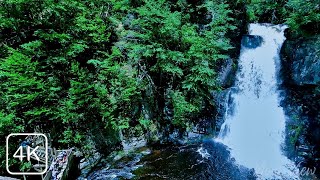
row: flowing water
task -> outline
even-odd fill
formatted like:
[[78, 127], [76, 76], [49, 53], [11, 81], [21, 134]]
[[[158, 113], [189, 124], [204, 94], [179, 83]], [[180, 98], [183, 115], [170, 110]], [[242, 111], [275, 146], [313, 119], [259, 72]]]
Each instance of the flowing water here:
[[279, 53], [281, 46], [285, 39], [283, 31], [286, 27], [281, 25], [251, 24], [249, 28], [250, 36], [244, 36], [239, 63], [239, 68], [235, 85], [230, 92], [233, 101], [228, 108], [225, 115], [226, 119], [221, 128], [219, 136], [215, 139], [209, 138], [205, 140], [183, 146], [179, 145], [175, 145], [163, 147], [147, 147], [149, 153], [137, 152], [130, 154], [125, 157], [119, 158], [112, 157], [112, 161], [101, 162], [92, 172], [85, 176], [80, 176], [78, 180], [93, 179], [137, 179], [141, 180], [158, 179], [166, 179], [233, 180], [276, 179], [286, 179], [290, 180], [299, 179], [298, 175], [299, 171], [294, 164], [284, 154], [282, 148], [284, 141], [285, 117], [283, 110], [279, 105], [279, 99], [277, 89], [277, 67], [279, 67]]
[[230, 148], [231, 156], [234, 157], [237, 163], [248, 168], [253, 168], [260, 179], [282, 179], [298, 179], [297, 174], [297, 169], [292, 162], [285, 156], [283, 152], [285, 124], [286, 119], [283, 109], [279, 105], [279, 98], [277, 90], [277, 70], [279, 63], [279, 54], [281, 46], [285, 39], [284, 34], [285, 26], [264, 24], [250, 24], [249, 29], [250, 35], [257, 35], [250, 37], [257, 41], [261, 38], [262, 42], [260, 46], [253, 48], [248, 45], [242, 44], [241, 53], [239, 60], [239, 69], [237, 73], [237, 78], [235, 86], [235, 91], [231, 94], [233, 101], [232, 114], [226, 112], [226, 119], [216, 140], [226, 145]]

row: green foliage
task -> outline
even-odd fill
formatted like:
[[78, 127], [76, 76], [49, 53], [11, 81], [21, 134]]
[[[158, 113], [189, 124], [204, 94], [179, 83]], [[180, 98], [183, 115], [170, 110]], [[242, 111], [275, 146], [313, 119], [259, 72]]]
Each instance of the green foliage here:
[[13, 114], [19, 114], [21, 119], [28, 120], [23, 123], [31, 123], [40, 119], [42, 115], [46, 113], [49, 110], [45, 107], [35, 105], [42, 102], [42, 100], [46, 95], [45, 89], [46, 83], [41, 80], [42, 72], [38, 70], [38, 62], [32, 62], [30, 58], [15, 50], [10, 49], [11, 55], [1, 61], [0, 70], [1, 68], [1, 75], [0, 77], [2, 82], [0, 86], [1, 90], [1, 102], [6, 105], [4, 110], [8, 113]]
[[[191, 125], [201, 114], [210, 100], [210, 91], [220, 88], [215, 79], [220, 62], [226, 59], [231, 48], [227, 33], [235, 30], [229, 5], [219, 0], [191, 3], [184, 1], [175, 2], [162, 0], [153, 1], [149, 0], [138, 1], [134, 0], [99, 0], [92, 2], [77, 0], [73, 1], [61, 0], [46, 0], [41, 2], [22, 0], [0, 1], [0, 41], [2, 42], [0, 50], [0, 133], [3, 137], [13, 132], [33, 132], [35, 126], [43, 131], [51, 134], [53, 145], [58, 148], [75, 146], [80, 148], [89, 149], [81, 143], [100, 139], [109, 147], [98, 146], [109, 152], [118, 144], [120, 131], [128, 132], [133, 129], [149, 135], [149, 139], [158, 140], [157, 133], [168, 135], [160, 130], [170, 127], [184, 129]], [[2, 157], [0, 166], [4, 167]], [[201, 21], [205, 16], [211, 17]], [[5, 152], [0, 151], [1, 158]]]
[[32, 165], [30, 161], [28, 162], [22, 162], [20, 165], [20, 169], [19, 167], [20, 171], [25, 172], [29, 171], [32, 167]]
[[140, 118], [139, 121], [140, 125], [145, 129], [149, 129], [148, 128], [151, 122], [150, 121], [150, 120], [144, 118]]
[[319, 33], [320, 23], [320, 11], [319, 2], [310, 0], [289, 0], [287, 4], [287, 6], [291, 13], [287, 19], [287, 23], [292, 29], [294, 32], [302, 34]]
[[269, 22], [274, 23], [282, 23], [284, 22], [287, 15], [286, 7], [285, 6], [286, 0], [253, 0], [249, 1], [245, 1], [246, 5], [247, 15], [248, 20], [251, 22], [260, 22], [265, 23]]
[[289, 25], [293, 32], [299, 35], [307, 35], [312, 34], [319, 33], [320, 13], [319, 2], [311, 0], [250, 0], [252, 1], [241, 0], [246, 4], [247, 17], [250, 22], [268, 22], [280, 24], [278, 23], [285, 23]]
[[[6, 154], [6, 147], [5, 149], [6, 141], [6, 136], [11, 133], [16, 133], [23, 132], [24, 130], [24, 126], [20, 125], [22, 124], [21, 119], [19, 119], [15, 118], [14, 114], [7, 114], [3, 112], [0, 111], [0, 136], [4, 138], [1, 138], [0, 141], [0, 168], [1, 166], [0, 171], [3, 174], [5, 170], [6, 164], [5, 160]], [[17, 161], [11, 160], [8, 162], [9, 166], [10, 166], [17, 163]], [[15, 148], [11, 143], [9, 148], [15, 149], [13, 148]]]
[[[187, 12], [172, 10], [175, 5], [165, 1], [145, 1], [145, 4], [139, 7], [135, 11], [137, 17], [131, 24], [132, 28], [128, 30], [125, 36], [132, 35], [135, 37], [125, 46], [128, 51], [128, 56], [133, 64], [138, 68], [138, 76], [142, 77], [142, 84], [148, 84], [154, 88], [152, 92], [155, 97], [155, 105], [150, 102], [152, 107], [158, 107], [157, 113], [157, 118], [160, 123], [166, 115], [161, 113], [165, 107], [164, 102], [168, 101], [165, 92], [168, 88], [174, 91], [174, 99], [169, 103], [174, 104], [174, 120], [170, 123], [179, 127], [185, 127], [191, 116], [189, 114], [201, 112], [201, 102], [209, 100], [209, 91], [218, 88], [214, 80], [216, 75], [215, 71], [216, 63], [228, 57], [222, 54], [230, 49], [229, 40], [225, 37], [225, 33], [230, 29], [235, 27], [225, 22], [230, 22], [233, 20], [227, 15], [231, 12], [226, 4], [210, 1], [195, 8], [198, 9], [204, 8], [214, 17], [210, 23], [205, 25], [208, 30], [199, 32], [196, 24], [191, 23], [190, 14]], [[181, 109], [184, 105], [188, 105], [185, 109]]]
[[[98, 142], [95, 147], [110, 152], [119, 142], [121, 132], [129, 136], [135, 136], [129, 132], [137, 131], [139, 136], [145, 133], [150, 140], [159, 140], [159, 133], [167, 137], [171, 129], [185, 130], [203, 116], [203, 111], [215, 109], [210, 101], [210, 91], [222, 89], [217, 82], [216, 77], [222, 63], [230, 54], [234, 54], [229, 38], [236, 38], [244, 31], [236, 29], [246, 23], [241, 6], [245, 6], [249, 22], [265, 22], [282, 23], [286, 21], [293, 31], [301, 34], [318, 33], [320, 17], [319, 6], [316, 1], [306, 0], [239, 0], [235, 1], [215, 0], [200, 1], [132, 0], [99, 0], [93, 1], [73, 0], [47, 0], [41, 1], [15, 0], [0, 1], [0, 134], [3, 138], [12, 132], [33, 132], [35, 125], [44, 132], [51, 133], [53, 144], [57, 148], [75, 146], [89, 151], [93, 140]], [[4, 170], [4, 138], [0, 142], [0, 175]], [[28, 165], [22, 165], [22, 169], [28, 169]], [[16, 163], [10, 160], [10, 164]]]
[[173, 92], [172, 95], [173, 107], [174, 113], [173, 124], [178, 125], [182, 127], [187, 127], [188, 125], [188, 121], [187, 117], [190, 117], [191, 113], [196, 111], [198, 110], [197, 107], [193, 106], [192, 103], [188, 102], [187, 102], [185, 98], [181, 92]]
[[[13, 132], [33, 132], [36, 126], [44, 132], [50, 133], [55, 147], [62, 147], [79, 146], [90, 134], [92, 128], [96, 126], [102, 128], [109, 126], [117, 121], [118, 115], [128, 109], [116, 109], [131, 99], [130, 93], [136, 90], [131, 86], [133, 80], [129, 81], [125, 79], [124, 71], [119, 72], [122, 66], [118, 66], [119, 60], [109, 57], [112, 45], [113, 24], [109, 22], [110, 10], [109, 1], [99, 0], [94, 2], [76, 1], [59, 1], [46, 0], [41, 3], [33, 1], [2, 1], [0, 8], [0, 24], [1, 28], [0, 37], [2, 44], [0, 52], [0, 77], [1, 81], [0, 88], [1, 95], [0, 100], [0, 134], [4, 137]], [[112, 63], [108, 68], [114, 68], [118, 70], [104, 78], [104, 67], [100, 67], [105, 61]], [[113, 104], [113, 109], [109, 109], [108, 105], [99, 102], [110, 101], [109, 92], [115, 93], [120, 91], [121, 95], [116, 94]], [[97, 88], [105, 85], [108, 92], [102, 96]], [[1, 150], [1, 173], [5, 166], [3, 160], [4, 154]], [[109, 133], [118, 135], [116, 131], [108, 130]], [[108, 113], [113, 115], [110, 117], [104, 117]], [[0, 140], [3, 147], [5, 145], [4, 140]], [[124, 119], [128, 120], [128, 115]]]
[[290, 137], [290, 143], [294, 145], [295, 145], [297, 141], [299, 136], [300, 136], [303, 129], [303, 126], [302, 125], [298, 125], [300, 126], [292, 127], [290, 128], [293, 129], [295, 133], [294, 135]]
[[246, 9], [247, 18], [249, 22], [270, 23], [278, 24], [283, 23], [288, 24], [292, 31], [297, 35], [301, 35], [306, 36], [315, 34], [319, 33], [320, 15], [319, 1], [309, 0], [239, 0], [235, 3], [241, 3], [245, 5]]

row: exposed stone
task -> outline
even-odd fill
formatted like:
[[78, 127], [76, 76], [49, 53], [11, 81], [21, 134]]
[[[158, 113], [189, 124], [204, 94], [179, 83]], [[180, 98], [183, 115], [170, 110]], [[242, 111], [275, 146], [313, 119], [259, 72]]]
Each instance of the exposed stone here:
[[231, 96], [230, 96], [232, 88], [229, 88], [219, 92], [213, 92], [212, 94], [214, 101], [215, 99], [217, 110], [217, 116], [215, 117], [216, 121], [216, 126], [215, 124], [216, 129], [215, 131], [217, 136], [217, 133], [219, 133], [221, 127], [225, 120], [225, 117], [228, 112], [227, 112], [229, 108], [228, 107], [231, 103]]
[[128, 151], [138, 148], [145, 146], [146, 146], [147, 142], [145, 138], [144, 140], [144, 137], [136, 138], [138, 137], [135, 137], [131, 138], [123, 139], [122, 142], [123, 149], [124, 151]]
[[[293, 37], [288, 30], [284, 35], [288, 38], [283, 45], [281, 51], [281, 74], [283, 77], [283, 82], [287, 90], [288, 102], [292, 106], [291, 110], [298, 116], [294, 127], [300, 127], [294, 130], [294, 137], [297, 132], [297, 140], [294, 145], [295, 147], [295, 153], [296, 157], [294, 158], [296, 163], [301, 163], [311, 167], [320, 167], [320, 162], [316, 161], [320, 156], [319, 148], [320, 140], [320, 124], [319, 120], [320, 116], [319, 112], [320, 104], [317, 100], [320, 96], [320, 94], [316, 93], [316, 89], [320, 87], [320, 35], [304, 38]], [[288, 136], [292, 135], [292, 130], [289, 130]], [[315, 174], [320, 175], [319, 170]], [[292, 115], [292, 112], [288, 113]]]
[[220, 86], [226, 88], [231, 87], [233, 84], [236, 72], [236, 67], [234, 63], [234, 60], [230, 58], [229, 58], [224, 61], [223, 62], [220, 68], [219, 67], [219, 72], [217, 77], [217, 81], [219, 85]]
[[255, 35], [244, 35], [242, 38], [241, 42], [242, 46], [243, 46], [247, 48], [253, 49], [258, 47], [261, 46], [262, 42], [263, 42], [263, 38], [261, 36]]
[[301, 86], [302, 85], [320, 85], [320, 35], [316, 36], [294, 40], [287, 40], [284, 44], [282, 50], [282, 60], [286, 70], [290, 77], [286, 77], [290, 80], [290, 83]]
[[80, 171], [81, 170], [90, 165], [89, 162], [85, 161], [85, 159], [82, 159], [83, 163], [82, 161], [79, 166], [80, 167]]
[[87, 178], [87, 176], [96, 165], [101, 161], [102, 155], [100, 153], [96, 152], [93, 155], [87, 158], [81, 159], [80, 162], [81, 162], [79, 166], [80, 171], [81, 169], [81, 174], [79, 178], [77, 179], [85, 179], [86, 176]]

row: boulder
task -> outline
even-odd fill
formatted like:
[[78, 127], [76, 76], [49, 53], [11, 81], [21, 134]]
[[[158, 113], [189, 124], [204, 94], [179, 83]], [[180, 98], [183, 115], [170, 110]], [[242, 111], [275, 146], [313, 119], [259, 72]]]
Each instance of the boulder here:
[[261, 36], [255, 35], [245, 35], [242, 37], [241, 44], [241, 45], [247, 48], [252, 49], [259, 47], [263, 42], [263, 38]]

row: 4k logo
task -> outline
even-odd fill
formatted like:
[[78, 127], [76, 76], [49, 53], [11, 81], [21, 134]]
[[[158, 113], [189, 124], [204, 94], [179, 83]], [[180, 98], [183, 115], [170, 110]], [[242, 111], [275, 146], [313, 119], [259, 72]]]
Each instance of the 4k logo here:
[[[31, 151], [32, 148], [29, 146], [26, 147], [27, 152], [25, 157], [24, 152], [24, 147], [22, 146], [21, 145], [15, 153], [14, 153], [13, 157], [15, 158], [19, 158], [21, 162], [22, 160], [23, 162], [23, 158], [26, 157], [27, 157], [27, 161], [30, 161], [31, 154], [32, 155], [35, 157], [37, 161], [40, 161], [40, 159], [36, 153], [36, 150], [40, 147], [38, 146]], [[21, 152], [20, 153], [20, 154], [17, 153]]]
[[[13, 133], [8, 136], [6, 140], [6, 167], [9, 174], [16, 175], [40, 175], [45, 174], [48, 168], [48, 142], [47, 138], [44, 134], [38, 133]], [[12, 157], [13, 158], [20, 160], [18, 161], [32, 162], [30, 163], [37, 166], [42, 168], [35, 171], [25, 172], [12, 172], [10, 169], [9, 165], [9, 161]], [[19, 137], [16, 136], [20, 136], [20, 140], [21, 139], [25, 139], [19, 146], [17, 149], [9, 149], [10, 147], [12, 148], [13, 146], [9, 146], [9, 144], [15, 145], [17, 142], [12, 141], [11, 143], [10, 139], [15, 139], [19, 138]], [[41, 140], [42, 144], [42, 146], [37, 143], [39, 139]], [[30, 142], [30, 140], [25, 138], [27, 137], [35, 141], [36, 142]], [[12, 137], [16, 137], [17, 138], [10, 138]]]

